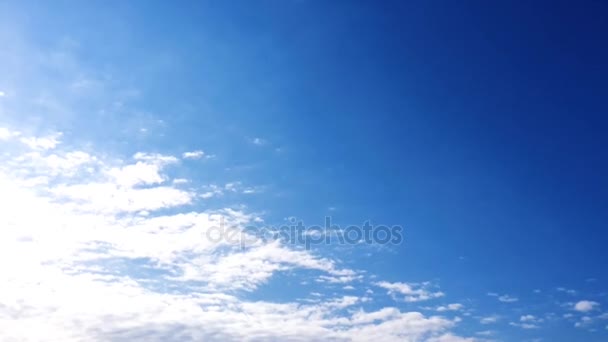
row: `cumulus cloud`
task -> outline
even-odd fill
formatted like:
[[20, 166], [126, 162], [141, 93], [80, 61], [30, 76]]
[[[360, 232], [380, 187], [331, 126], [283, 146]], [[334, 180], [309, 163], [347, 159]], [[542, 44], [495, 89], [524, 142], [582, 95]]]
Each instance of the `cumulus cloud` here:
[[13, 131], [5, 127], [0, 127], [0, 140], [8, 140], [14, 137], [16, 137], [20, 135], [21, 133], [17, 131]]
[[574, 310], [581, 312], [588, 312], [593, 310], [600, 305], [599, 304], [598, 302], [592, 301], [587, 300], [583, 300], [574, 304]]
[[40, 150], [47, 150], [55, 148], [60, 142], [59, 140], [60, 134], [51, 136], [43, 137], [24, 137], [20, 139], [22, 143], [33, 149]]

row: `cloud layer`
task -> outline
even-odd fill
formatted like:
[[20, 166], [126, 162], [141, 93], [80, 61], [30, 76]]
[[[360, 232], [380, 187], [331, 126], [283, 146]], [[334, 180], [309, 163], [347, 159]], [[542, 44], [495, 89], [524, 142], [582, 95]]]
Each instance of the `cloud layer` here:
[[[6, 148], [0, 168], [0, 204], [3, 208], [0, 218], [5, 224], [0, 237], [1, 253], [0, 336], [3, 341], [38, 341], [42, 340], [97, 341], [303, 340], [313, 340], [322, 335], [324, 340], [347, 341], [470, 341], [449, 333], [459, 319], [409, 312], [390, 306], [370, 310], [364, 305], [374, 299], [368, 296], [326, 296], [321, 300], [277, 302], [246, 299], [246, 293], [255, 291], [281, 272], [309, 271], [323, 284], [339, 278], [339, 283], [357, 283], [363, 277], [360, 271], [344, 268], [338, 261], [276, 241], [251, 240], [252, 244], [244, 245], [210, 238], [209, 230], [220, 225], [228, 232], [245, 236], [244, 226], [260, 218], [242, 210], [219, 208], [200, 210], [201, 190], [187, 187], [188, 180], [176, 181], [169, 176], [169, 169], [184, 167], [178, 157], [140, 152], [125, 160], [62, 146], [60, 132], [41, 137], [26, 137], [14, 129], [4, 128], [0, 132]], [[375, 284], [405, 302], [421, 301], [443, 296], [441, 292], [429, 290], [429, 284], [390, 283], [381, 281]], [[182, 157], [186, 159], [199, 158], [201, 153], [187, 152]], [[459, 309], [452, 304], [448, 310]]]

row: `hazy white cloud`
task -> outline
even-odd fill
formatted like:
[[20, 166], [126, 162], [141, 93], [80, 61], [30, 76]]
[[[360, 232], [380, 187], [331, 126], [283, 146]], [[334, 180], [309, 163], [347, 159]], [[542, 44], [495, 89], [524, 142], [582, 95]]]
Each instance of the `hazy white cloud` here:
[[187, 159], [199, 159], [206, 155], [205, 154], [202, 150], [197, 150], [195, 151], [185, 152], [182, 154], [182, 158]]
[[590, 326], [593, 322], [593, 318], [592, 318], [588, 316], [582, 316], [579, 321], [575, 323], [575, 327], [580, 328], [584, 328]]
[[509, 303], [517, 302], [519, 299], [516, 297], [511, 296], [507, 294], [501, 295], [491, 292], [486, 295], [493, 297], [496, 297], [500, 302]]
[[22, 143], [35, 150], [47, 150], [54, 149], [60, 142], [59, 138], [62, 136], [62, 133], [57, 133], [43, 137], [22, 137], [20, 140]]
[[538, 325], [530, 323], [512, 322], [510, 322], [509, 325], [517, 327], [524, 329], [538, 329], [539, 327]]
[[254, 137], [256, 138], [251, 139], [251, 142], [255, 145], [262, 146], [267, 144], [267, 141], [264, 139], [258, 137]]
[[457, 303], [454, 303], [443, 306], [439, 306], [436, 310], [439, 312], [452, 311], [458, 311], [464, 308], [465, 307], [461, 304]]
[[356, 324], [365, 323], [372, 323], [376, 321], [384, 321], [391, 318], [398, 316], [400, 312], [397, 308], [391, 307], [386, 307], [374, 312], [367, 312], [360, 310], [354, 314], [351, 319], [351, 322]]
[[531, 322], [535, 323], [538, 322], [542, 322], [542, 319], [538, 318], [533, 315], [529, 315], [529, 314], [527, 315], [523, 315], [520, 317], [520, 321], [523, 322]]
[[[339, 269], [332, 260], [315, 257], [308, 252], [292, 250], [283, 246], [278, 240], [274, 242], [260, 245], [244, 251], [235, 251], [225, 256], [213, 257], [206, 256], [191, 263], [192, 267], [188, 267], [179, 279], [190, 281], [205, 281], [209, 287], [215, 290], [244, 290], [251, 291], [256, 289], [261, 284], [267, 282], [274, 273], [297, 268], [321, 271], [334, 276], [352, 276], [356, 272], [346, 269]], [[241, 235], [233, 235], [235, 243], [246, 243], [253, 238], [236, 232]]]
[[593, 310], [599, 306], [599, 303], [592, 301], [587, 300], [583, 300], [574, 304], [574, 310], [581, 312], [588, 312]]
[[497, 315], [491, 315], [489, 316], [488, 316], [480, 318], [480, 323], [485, 325], [486, 324], [492, 324], [498, 322], [498, 320], [501, 318]]
[[140, 161], [144, 161], [151, 164], [156, 165], [162, 166], [175, 163], [179, 161], [176, 157], [157, 153], [150, 153], [138, 152], [134, 154], [133, 159]]
[[364, 276], [353, 273], [351, 274], [344, 275], [338, 276], [332, 276], [322, 275], [317, 278], [317, 282], [323, 283], [324, 282], [335, 284], [338, 283], [347, 283], [352, 282], [356, 280], [361, 280]]
[[476, 342], [477, 340], [473, 338], [465, 338], [448, 333], [437, 337], [432, 337], [427, 341], [430, 342]]
[[393, 283], [382, 281], [380, 282], [376, 282], [374, 285], [387, 289], [389, 294], [394, 298], [408, 302], [415, 302], [428, 300], [436, 298], [443, 297], [445, 293], [438, 291], [433, 291], [429, 289], [430, 285], [429, 283], [424, 283], [420, 284], [399, 282]]
[[519, 300], [517, 297], [513, 297], [508, 295], [501, 295], [503, 296], [499, 296], [498, 299], [499, 301], [507, 303], [517, 302]]
[[577, 291], [572, 289], [568, 289], [563, 287], [559, 287], [555, 289], [557, 290], [556, 291], [565, 293], [571, 295], [576, 295], [577, 293]]
[[11, 139], [20, 135], [21, 133], [17, 131], [13, 131], [5, 127], [0, 127], [0, 140], [7, 140]]
[[529, 315], [524, 315], [520, 316], [519, 322], [510, 322], [509, 325], [519, 327], [523, 329], [535, 329], [540, 328], [538, 324], [543, 322], [543, 319], [537, 317], [533, 315], [527, 314]]
[[118, 186], [131, 187], [138, 185], [148, 185], [161, 183], [165, 180], [161, 173], [161, 168], [157, 165], [138, 162], [137, 163], [120, 167], [115, 167], [109, 170], [108, 174], [114, 178]]

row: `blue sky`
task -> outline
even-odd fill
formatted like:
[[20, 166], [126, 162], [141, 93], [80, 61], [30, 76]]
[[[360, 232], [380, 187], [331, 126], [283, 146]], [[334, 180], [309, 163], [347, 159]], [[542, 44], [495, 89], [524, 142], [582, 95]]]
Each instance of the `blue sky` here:
[[[362, 340], [447, 342], [472, 341], [604, 341], [608, 339], [606, 224], [608, 218], [607, 105], [607, 5], [600, 2], [500, 2], [310, 1], [90, 2], [60, 1], [45, 3], [5, 1], [0, 3], [0, 221], [3, 225], [0, 244], [0, 336], [2, 340], [122, 341], [247, 340]], [[403, 226], [402, 244], [365, 243], [304, 246], [270, 238], [245, 245], [209, 241], [209, 229], [224, 219], [229, 230], [240, 234], [302, 221], [306, 225], [323, 225], [327, 216], [342, 228], [366, 223]]]

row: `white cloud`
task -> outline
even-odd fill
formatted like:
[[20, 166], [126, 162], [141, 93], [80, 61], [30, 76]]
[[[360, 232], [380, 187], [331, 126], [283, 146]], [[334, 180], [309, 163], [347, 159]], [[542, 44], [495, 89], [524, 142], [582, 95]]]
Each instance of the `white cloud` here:
[[51, 135], [43, 137], [24, 137], [20, 139], [21, 142], [29, 147], [29, 148], [37, 150], [47, 150], [54, 149], [60, 142], [59, 138], [62, 136], [62, 133], [56, 133]]
[[600, 305], [599, 304], [598, 302], [586, 300], [584, 300], [577, 302], [574, 306], [574, 310], [581, 312], [588, 312], [593, 310]]
[[582, 316], [579, 321], [575, 323], [575, 327], [579, 328], [583, 328], [588, 326], [592, 324], [593, 320], [591, 317], [587, 316]]
[[519, 300], [517, 297], [513, 297], [508, 295], [501, 295], [503, 296], [499, 296], [498, 299], [499, 301], [507, 303], [517, 302]]
[[517, 302], [519, 299], [516, 297], [511, 296], [507, 294], [501, 295], [491, 292], [487, 294], [488, 296], [497, 297], [497, 298], [500, 302], [509, 303]]
[[524, 323], [510, 322], [509, 325], [517, 327], [524, 329], [538, 329], [539, 327], [538, 325], [530, 323]]
[[523, 329], [535, 329], [540, 328], [538, 324], [543, 322], [543, 319], [537, 317], [533, 315], [527, 314], [529, 315], [524, 315], [520, 316], [520, 318], [519, 322], [510, 322], [509, 324], [512, 326], [519, 327]]
[[0, 127], [0, 140], [7, 140], [11, 138], [12, 136], [11, 131], [6, 128], [2, 127]]
[[436, 309], [438, 312], [453, 311], [458, 311], [464, 308], [465, 307], [461, 304], [457, 303], [453, 303], [445, 306], [440, 306]]
[[565, 293], [571, 295], [576, 295], [577, 293], [577, 291], [572, 289], [568, 289], [563, 287], [559, 287], [555, 289], [557, 290], [556, 291]]
[[[154, 154], [135, 154], [135, 164], [109, 162], [91, 152], [55, 150], [51, 153], [43, 150], [5, 158], [0, 165], [0, 207], [0, 219], [4, 225], [0, 235], [0, 339], [25, 341], [58, 340], [66, 341], [99, 340], [195, 341], [206, 340], [235, 341], [254, 338], [261, 340], [312, 340], [316, 339], [362, 341], [473, 341], [455, 336], [448, 331], [459, 321], [391, 308], [364, 311], [362, 307], [371, 298], [354, 296], [331, 297], [319, 303], [303, 304], [296, 302], [277, 303], [244, 300], [234, 295], [237, 290], [253, 291], [279, 273], [306, 270], [320, 273], [325, 280], [340, 283], [362, 279], [359, 272], [342, 267], [334, 260], [272, 241], [250, 240], [241, 228], [258, 218], [254, 215], [229, 209], [214, 211], [198, 211], [187, 207], [198, 194], [186, 192], [162, 183], [167, 178], [163, 167], [176, 162], [173, 158]], [[429, 285], [379, 282], [380, 286], [412, 302], [444, 295], [428, 290]], [[212, 240], [207, 233], [220, 225], [228, 236], [240, 236], [246, 240]], [[174, 210], [161, 214], [156, 210], [169, 208]], [[32, 182], [41, 174], [46, 175], [41, 181]], [[140, 214], [125, 216], [126, 211]]]
[[138, 152], [132, 157], [136, 160], [143, 161], [156, 165], [162, 166], [175, 163], [179, 161], [176, 157], [172, 156], [164, 155], [157, 153], [150, 153]]
[[135, 284], [125, 280], [90, 276], [64, 276], [47, 273], [44, 285], [30, 284], [26, 287], [12, 287], [0, 294], [1, 303], [14, 302], [10, 307], [10, 319], [0, 319], [0, 336], [5, 340], [33, 341], [48, 340], [76, 341], [85, 340], [114, 341], [142, 340], [151, 341], [230, 341], [249, 340], [254, 337], [258, 340], [285, 340], [302, 341], [317, 340], [320, 336], [325, 340], [373, 341], [467, 341], [445, 332], [455, 323], [439, 317], [428, 317], [416, 312], [404, 312], [394, 309], [365, 313], [358, 312], [352, 315], [338, 313], [345, 307], [357, 302], [357, 298], [339, 298], [329, 304], [300, 305], [296, 303], [279, 304], [260, 301], [254, 302], [243, 301], [233, 296], [220, 294], [166, 294], [148, 291]]
[[202, 198], [206, 199], [217, 196], [220, 196], [224, 194], [224, 190], [220, 187], [214, 184], [212, 184], [205, 187], [204, 186], [205, 191], [198, 195]]
[[[351, 276], [356, 273], [350, 270], [338, 269], [333, 261], [328, 259], [318, 258], [305, 251], [296, 251], [287, 248], [275, 240], [274, 242], [253, 247], [244, 251], [235, 251], [226, 256], [214, 257], [207, 256], [192, 262], [186, 266], [184, 275], [179, 280], [194, 281], [206, 281], [213, 290], [243, 290], [250, 291], [254, 290], [260, 285], [268, 281], [274, 273], [296, 268], [322, 271], [335, 276]], [[235, 244], [247, 244], [249, 240], [255, 241], [252, 237], [236, 232], [232, 237]]]
[[257, 137], [256, 137], [251, 140], [251, 142], [255, 145], [262, 146], [267, 144], [267, 141], [264, 139]]
[[533, 315], [529, 315], [529, 314], [527, 315], [523, 315], [520, 317], [520, 321], [523, 322], [531, 322], [535, 323], [538, 322], [542, 322], [542, 319], [538, 318]]
[[353, 274], [344, 275], [338, 276], [332, 276], [322, 275], [318, 277], [316, 281], [321, 283], [325, 282], [334, 284], [341, 283], [348, 283], [352, 282], [356, 280], [360, 280], [364, 277], [362, 275], [358, 275], [353, 273]]
[[383, 321], [399, 316], [400, 312], [397, 308], [391, 307], [386, 307], [374, 312], [367, 312], [360, 310], [353, 315], [350, 322], [357, 324], [364, 323], [372, 323], [376, 321]]
[[54, 174], [61, 173], [73, 173], [80, 169], [81, 166], [89, 164], [95, 163], [97, 159], [85, 152], [81, 151], [73, 151], [63, 154], [52, 154], [47, 157], [43, 158], [44, 161]]
[[498, 320], [501, 318], [497, 315], [491, 315], [489, 316], [488, 316], [480, 318], [480, 323], [485, 325], [488, 324], [492, 324], [498, 322]]
[[197, 150], [195, 151], [185, 152], [182, 154], [182, 158], [187, 159], [198, 159], [202, 158], [205, 154], [202, 150]]
[[16, 137], [20, 135], [21, 133], [17, 131], [13, 131], [5, 127], [0, 127], [0, 140], [8, 140], [14, 137]]
[[[443, 297], [445, 293], [438, 291], [432, 291], [428, 289], [430, 284], [426, 283], [419, 284], [398, 282], [394, 283], [383, 281], [377, 282], [374, 285], [387, 289], [389, 294], [393, 296], [396, 299], [401, 299], [407, 302], [415, 302], [428, 300], [436, 298]], [[401, 297], [396, 295], [404, 295]]]
[[160, 174], [161, 168], [157, 165], [140, 162], [135, 163], [137, 164], [128, 165], [120, 167], [116, 167], [109, 170], [108, 174], [113, 177], [118, 185], [128, 187], [132, 187], [136, 185], [145, 185], [158, 184], [164, 182], [164, 177]]
[[[149, 188], [136, 189], [124, 186], [126, 183], [111, 184], [113, 183], [90, 183], [88, 184], [64, 185], [58, 185], [51, 190], [59, 199], [64, 200], [74, 201], [73, 206], [76, 206], [85, 211], [101, 213], [135, 212], [143, 210], [151, 211], [160, 209], [177, 207], [192, 203], [193, 199], [193, 194], [187, 191], [181, 190], [168, 186], [160, 186]], [[126, 177], [119, 180], [124, 183], [131, 178]]]
[[474, 342], [477, 340], [473, 338], [465, 338], [448, 333], [444, 335], [436, 337], [433, 337], [428, 340], [428, 342]]

